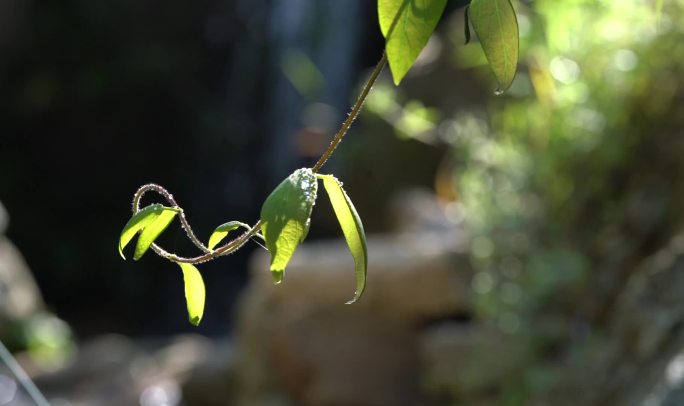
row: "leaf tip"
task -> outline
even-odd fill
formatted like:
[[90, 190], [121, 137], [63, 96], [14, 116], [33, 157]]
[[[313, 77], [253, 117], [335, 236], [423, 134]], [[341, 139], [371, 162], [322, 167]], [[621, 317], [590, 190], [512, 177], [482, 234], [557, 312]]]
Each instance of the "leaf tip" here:
[[401, 73], [396, 71], [395, 69], [391, 69], [392, 74], [393, 82], [395, 85], [395, 86], [399, 86], [399, 85], [403, 79], [406, 74], [406, 72]]
[[189, 321], [192, 325], [197, 326], [200, 324], [201, 318], [200, 316], [189, 317]]
[[276, 270], [272, 269], [271, 271], [274, 283], [277, 285], [281, 283], [283, 280], [284, 274], [284, 270]]
[[356, 303], [360, 297], [360, 295], [354, 295], [356, 296], [352, 299], [344, 303], [347, 305], [350, 305]]

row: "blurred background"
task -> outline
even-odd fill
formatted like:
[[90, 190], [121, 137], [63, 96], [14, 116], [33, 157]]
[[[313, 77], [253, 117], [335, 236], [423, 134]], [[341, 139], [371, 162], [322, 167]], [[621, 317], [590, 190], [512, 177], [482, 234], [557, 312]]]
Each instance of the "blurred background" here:
[[[227, 220], [256, 221], [264, 198], [292, 170], [313, 164], [330, 140], [383, 49], [374, 1], [207, 0], [198, 2], [1, 1], [0, 7], [0, 339], [53, 405], [684, 405], [684, 89], [684, 0], [552, 0], [516, 1], [521, 37], [521, 56], [516, 79], [507, 94], [494, 96], [495, 84], [478, 43], [464, 45], [464, 1], [450, 1], [437, 31], [400, 87], [394, 87], [387, 69], [372, 91], [362, 115], [325, 169], [339, 176], [363, 219], [369, 242], [368, 291], [357, 305], [345, 306], [354, 289], [353, 263], [328, 202], [321, 197], [315, 207], [310, 235], [291, 262], [282, 285], [273, 286], [268, 270], [268, 253], [253, 242], [234, 255], [200, 266], [207, 288], [206, 312], [199, 328], [188, 324], [181, 275], [176, 266], [149, 253], [138, 262], [121, 260], [116, 251], [119, 233], [130, 216], [131, 196], [142, 183], [161, 183], [174, 195], [202, 239]], [[0, 365], [0, 405], [35, 405], [4, 356]], [[181, 254], [195, 254], [178, 225], [165, 231], [160, 245]]]

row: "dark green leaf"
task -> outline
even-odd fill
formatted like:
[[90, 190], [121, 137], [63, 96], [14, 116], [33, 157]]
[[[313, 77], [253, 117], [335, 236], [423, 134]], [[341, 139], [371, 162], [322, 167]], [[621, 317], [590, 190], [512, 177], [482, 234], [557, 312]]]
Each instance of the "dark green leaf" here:
[[265, 238], [266, 245], [271, 254], [271, 270], [274, 280], [277, 284], [282, 281], [284, 271], [297, 247], [304, 239], [308, 232], [311, 212], [316, 198], [317, 188], [317, 182], [315, 176], [310, 169], [304, 168], [295, 171], [279, 185], [273, 191], [263, 204], [261, 212], [262, 231]]
[[353, 303], [359, 299], [365, 289], [367, 268], [367, 245], [364, 230], [359, 216], [349, 197], [343, 189], [341, 184], [336, 178], [331, 175], [318, 175], [319, 178], [323, 180], [323, 184], [327, 192], [348, 246], [354, 259], [355, 265], [356, 289], [354, 298], [346, 303]]
[[469, 11], [469, 6], [465, 6], [464, 17], [464, 22], [465, 38], [465, 42], [466, 46], [470, 41], [471, 37], [470, 29], [469, 14], [468, 9]]
[[208, 248], [211, 250], [217, 245], [232, 231], [240, 227], [242, 227], [248, 230], [250, 229], [250, 226], [244, 223], [237, 221], [232, 221], [223, 224], [217, 227], [210, 237], [208, 243]]
[[378, 9], [379, 21], [382, 33], [386, 40], [386, 51], [394, 82], [398, 85], [411, 67], [428, 41], [444, 11], [446, 0], [378, 0]]
[[202, 318], [205, 304], [205, 286], [202, 277], [198, 270], [194, 265], [185, 263], [178, 263], [182, 270], [183, 271], [186, 302], [188, 313], [190, 323], [196, 326], [199, 324]]
[[169, 225], [177, 213], [177, 210], [170, 208], [164, 208], [158, 216], [157, 218], [143, 228], [138, 238], [134, 255], [134, 260], [139, 260], [142, 256], [149, 248], [156, 239]]
[[519, 54], [519, 36], [517, 18], [510, 0], [472, 0], [469, 9], [469, 16], [474, 29], [479, 39], [490, 66], [499, 85], [496, 93], [500, 93], [509, 88], [515, 76]]
[[132, 239], [135, 235], [149, 225], [156, 221], [165, 210], [176, 210], [159, 204], [152, 204], [138, 211], [126, 224], [120, 236], [119, 247], [119, 252], [122, 258], [126, 259], [122, 251], [125, 247]]

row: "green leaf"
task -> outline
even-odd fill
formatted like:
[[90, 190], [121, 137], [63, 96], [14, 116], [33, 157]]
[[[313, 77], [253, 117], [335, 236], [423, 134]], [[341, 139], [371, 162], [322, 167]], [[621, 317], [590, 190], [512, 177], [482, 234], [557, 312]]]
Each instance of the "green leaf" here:
[[200, 273], [194, 265], [185, 263], [176, 263], [182, 268], [184, 279], [184, 285], [187, 309], [190, 323], [196, 326], [199, 324], [202, 318], [204, 309], [206, 292], [204, 283]]
[[120, 236], [119, 247], [119, 254], [125, 259], [123, 252], [123, 250], [137, 233], [158, 219], [158, 218], [165, 209], [169, 209], [160, 204], [152, 204], [138, 211], [126, 224]]
[[386, 51], [394, 82], [397, 86], [411, 67], [428, 41], [444, 11], [446, 0], [378, 0], [378, 9], [379, 21], [382, 33], [386, 40]]
[[358, 214], [350, 199], [342, 187], [342, 185], [333, 175], [318, 175], [318, 178], [322, 179], [335, 213], [342, 229], [345, 239], [354, 259], [355, 265], [356, 289], [354, 298], [346, 303], [351, 304], [359, 299], [365, 289], [367, 269], [367, 247], [365, 235], [362, 223]]
[[208, 243], [208, 247], [211, 251], [217, 245], [232, 231], [240, 227], [242, 227], [248, 230], [252, 227], [244, 223], [237, 221], [231, 221], [221, 225], [216, 228], [210, 237]]
[[497, 93], [499, 94], [509, 88], [515, 76], [516, 72], [519, 54], [519, 35], [517, 18], [510, 0], [472, 0], [469, 9], [470, 20], [479, 39], [490, 66], [498, 83]]
[[261, 211], [262, 232], [265, 238], [266, 245], [271, 254], [271, 264], [270, 268], [275, 282], [280, 284], [285, 269], [297, 247], [305, 238], [309, 229], [310, 217], [317, 193], [317, 181], [311, 169], [303, 168], [297, 170], [276, 187], [263, 204]]
[[143, 228], [138, 238], [134, 254], [134, 260], [139, 260], [142, 256], [149, 248], [156, 239], [168, 226], [176, 215], [177, 211], [176, 209], [164, 207], [157, 217]]

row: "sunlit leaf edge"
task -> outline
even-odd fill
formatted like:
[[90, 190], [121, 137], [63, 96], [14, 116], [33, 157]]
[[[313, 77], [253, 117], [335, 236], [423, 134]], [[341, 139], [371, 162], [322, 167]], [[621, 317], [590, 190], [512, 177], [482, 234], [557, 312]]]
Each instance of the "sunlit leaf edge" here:
[[317, 177], [323, 181], [324, 187], [327, 193], [351, 253], [354, 259], [355, 267], [356, 288], [354, 298], [346, 303], [351, 304], [357, 301], [361, 296], [365, 290], [367, 275], [367, 264], [368, 258], [366, 237], [360, 217], [354, 206], [339, 180], [331, 175], [317, 175]]

